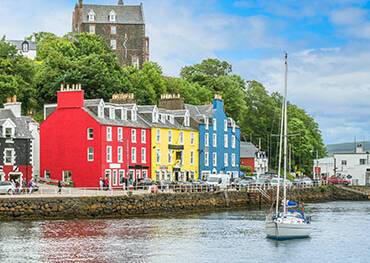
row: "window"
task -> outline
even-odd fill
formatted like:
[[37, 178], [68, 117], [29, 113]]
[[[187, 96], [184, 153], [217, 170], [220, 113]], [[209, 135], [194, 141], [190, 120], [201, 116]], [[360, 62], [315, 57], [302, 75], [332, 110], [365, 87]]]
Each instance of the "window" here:
[[49, 180], [51, 175], [49, 170], [45, 170], [44, 173], [44, 178], [48, 180], [48, 178]]
[[14, 161], [13, 154], [13, 149], [5, 149], [4, 156], [4, 164], [7, 165], [13, 165]]
[[111, 26], [111, 34], [114, 35], [117, 33], [117, 29], [116, 26]]
[[214, 117], [213, 119], [213, 123], [212, 121], [213, 125], [213, 130], [216, 131], [217, 129], [217, 121]]
[[88, 14], [88, 21], [90, 22], [94, 22], [95, 20], [95, 12], [92, 10], [90, 10]]
[[213, 153], [213, 166], [217, 166], [217, 153]]
[[87, 158], [89, 162], [94, 161], [94, 148], [92, 147], [88, 147], [88, 151], [87, 156], [88, 154]]
[[208, 117], [204, 117], [205, 125], [206, 130], [210, 129], [209, 128], [209, 121]]
[[180, 132], [179, 137], [179, 142], [181, 145], [184, 144], [184, 136], [183, 132]]
[[209, 164], [209, 152], [205, 152], [205, 159], [204, 157], [205, 166], [208, 166]]
[[137, 112], [134, 108], [132, 111], [131, 109], [131, 120], [133, 121], [137, 121]]
[[70, 184], [72, 181], [72, 172], [67, 170], [68, 171], [62, 171], [62, 181], [66, 183], [66, 184]]
[[7, 127], [5, 129], [5, 138], [12, 138], [13, 136], [13, 128]]
[[146, 143], [146, 130], [141, 130], [141, 141], [142, 143]]
[[140, 170], [136, 170], [136, 180], [142, 179], [141, 178], [141, 171]]
[[124, 172], [125, 174], [124, 170], [119, 170], [119, 185], [123, 185], [125, 180], [125, 179]]
[[113, 170], [113, 185], [117, 185], [118, 183], [118, 171], [117, 170]]
[[141, 161], [142, 163], [146, 163], [146, 148], [142, 148], [141, 151]]
[[168, 143], [171, 144], [172, 144], [172, 131], [170, 131], [172, 130], [168, 131]]
[[208, 147], [209, 145], [209, 135], [207, 132], [205, 135], [205, 147]]
[[91, 34], [95, 34], [95, 29], [96, 29], [95, 25], [89, 25], [89, 33]]
[[193, 165], [194, 165], [194, 151], [191, 151], [190, 154], [190, 164]]
[[366, 163], [366, 159], [361, 159], [359, 160], [360, 164], [361, 165], [365, 165]]
[[228, 122], [226, 118], [224, 121], [224, 131], [227, 132], [228, 130]]
[[89, 140], [93, 140], [94, 138], [94, 132], [93, 128], [88, 128], [87, 131], [87, 139]]
[[168, 164], [172, 164], [172, 152], [170, 149], [168, 152]]
[[142, 172], [142, 176], [144, 179], [148, 178], [148, 171], [147, 170], [143, 170]]
[[29, 50], [29, 44], [26, 42], [25, 41], [22, 45], [22, 51], [24, 52], [28, 52]]
[[136, 149], [134, 146], [131, 150], [131, 159], [132, 163], [136, 163]]
[[235, 167], [236, 165], [236, 158], [235, 153], [232, 153], [231, 160], [232, 158], [231, 163], [232, 161], [232, 166]]
[[156, 132], [156, 142], [159, 143], [160, 141], [160, 129], [157, 129]]
[[131, 131], [131, 141], [134, 143], [136, 143], [136, 131], [137, 130], [133, 129]]
[[107, 146], [106, 149], [106, 160], [108, 163], [112, 162], [112, 148], [111, 146]]
[[122, 163], [123, 161], [123, 147], [121, 146], [120, 145], [117, 149], [117, 161], [118, 163]]
[[132, 66], [137, 69], [139, 69], [140, 65], [139, 58], [138, 56], [132, 56]]
[[213, 147], [217, 147], [217, 136], [215, 132], [213, 135]]
[[225, 167], [228, 166], [228, 153], [224, 153], [224, 165]]
[[227, 148], [228, 148], [228, 134], [224, 134], [224, 147]]
[[235, 133], [236, 125], [235, 121], [233, 121], [232, 126], [232, 132]]
[[190, 144], [193, 145], [194, 145], [195, 140], [194, 133], [190, 133]]
[[108, 141], [112, 141], [112, 127], [106, 127], [106, 140]]
[[159, 164], [160, 164], [160, 158], [161, 156], [160, 149], [157, 149], [156, 152], [156, 163]]
[[117, 138], [119, 142], [122, 142], [123, 140], [123, 128], [121, 127], [120, 126], [117, 130]]
[[109, 21], [111, 22], [115, 22], [116, 20], [116, 15], [115, 11], [112, 10], [109, 15]]
[[343, 165], [347, 165], [347, 161], [346, 160], [342, 160], [341, 163]]
[[232, 148], [236, 148], [236, 139], [235, 135], [232, 135]]
[[116, 39], [111, 39], [110, 41], [110, 45], [112, 49], [112, 50], [116, 50], [117, 48], [117, 43]]

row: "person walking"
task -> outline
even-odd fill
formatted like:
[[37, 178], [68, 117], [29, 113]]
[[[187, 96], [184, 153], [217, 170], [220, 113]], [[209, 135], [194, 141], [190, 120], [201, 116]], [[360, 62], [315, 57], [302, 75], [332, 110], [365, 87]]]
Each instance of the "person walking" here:
[[32, 194], [33, 188], [33, 182], [34, 181], [30, 180], [28, 186], [29, 190], [29, 194]]
[[100, 190], [104, 190], [104, 182], [103, 178], [100, 178], [99, 182]]
[[62, 182], [60, 181], [58, 181], [58, 194], [61, 194], [62, 190]]

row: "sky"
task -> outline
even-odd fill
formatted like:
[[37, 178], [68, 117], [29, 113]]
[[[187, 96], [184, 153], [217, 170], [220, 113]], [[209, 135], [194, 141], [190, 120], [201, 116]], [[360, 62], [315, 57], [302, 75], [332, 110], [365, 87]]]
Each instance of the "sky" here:
[[[142, 0], [146, 24], [146, 32], [150, 39], [151, 60], [159, 63], [166, 75], [177, 76], [183, 66], [199, 63], [203, 59], [211, 57], [229, 61], [233, 66], [233, 71], [248, 80], [256, 80], [264, 84], [269, 91], [282, 91], [284, 72], [283, 55], [285, 51], [289, 53], [289, 90], [288, 99], [306, 110], [319, 124], [325, 143], [353, 142], [355, 136], [359, 140], [370, 140], [370, 1], [354, 0], [283, 0], [279, 1], [265, 0]], [[47, 31], [62, 35], [71, 30], [71, 19], [73, 8], [77, 0], [0, 0], [0, 35], [6, 35], [8, 39], [22, 39], [34, 32]], [[84, 0], [84, 3], [115, 4], [118, 0]], [[138, 4], [140, 0], [126, 0], [124, 4]]]

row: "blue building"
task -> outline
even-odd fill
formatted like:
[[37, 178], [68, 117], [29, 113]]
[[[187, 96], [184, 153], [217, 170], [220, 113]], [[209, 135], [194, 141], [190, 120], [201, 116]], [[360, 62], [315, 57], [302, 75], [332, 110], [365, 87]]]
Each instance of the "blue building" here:
[[189, 110], [191, 118], [195, 121], [199, 131], [199, 170], [200, 178], [206, 180], [210, 174], [229, 174], [234, 178], [239, 176], [240, 168], [240, 129], [236, 124], [234, 120], [226, 115], [222, 98], [220, 96], [216, 95], [213, 101], [212, 105], [204, 105], [198, 106], [185, 104], [185, 108]]

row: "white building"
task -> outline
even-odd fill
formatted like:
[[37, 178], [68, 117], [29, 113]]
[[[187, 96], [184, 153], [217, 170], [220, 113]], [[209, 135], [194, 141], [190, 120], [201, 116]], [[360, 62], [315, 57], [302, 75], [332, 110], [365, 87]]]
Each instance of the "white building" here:
[[268, 172], [268, 158], [266, 153], [260, 149], [250, 142], [246, 142], [242, 141], [240, 144], [240, 164], [243, 166], [248, 166], [252, 168], [254, 172], [257, 176], [264, 174]]
[[7, 40], [7, 42], [15, 46], [18, 51], [18, 53], [32, 60], [36, 58], [36, 44], [34, 41], [24, 40]]
[[328, 157], [314, 160], [314, 174], [319, 174], [324, 177], [328, 176], [335, 176], [345, 178], [352, 178], [352, 185], [370, 185], [370, 152], [365, 152], [362, 145], [358, 145], [355, 152], [349, 153], [334, 153], [333, 157]]

